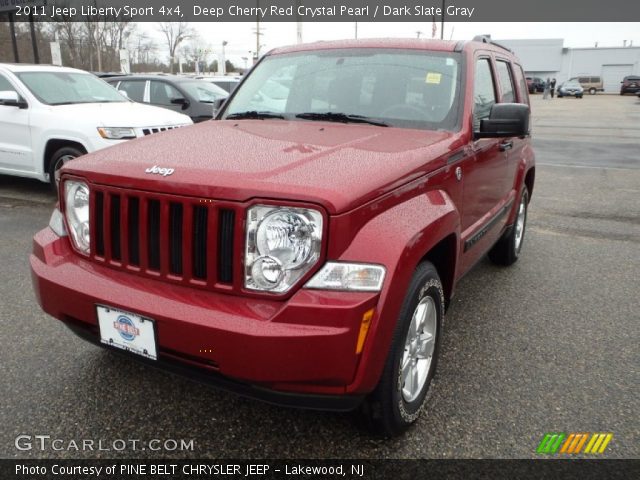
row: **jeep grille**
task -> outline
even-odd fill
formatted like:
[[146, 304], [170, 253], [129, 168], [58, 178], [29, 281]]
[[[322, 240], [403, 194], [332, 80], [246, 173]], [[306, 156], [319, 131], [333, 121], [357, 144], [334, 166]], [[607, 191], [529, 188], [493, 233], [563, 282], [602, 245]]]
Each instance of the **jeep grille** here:
[[236, 231], [236, 207], [232, 204], [225, 204], [194, 198], [134, 191], [100, 186], [91, 189], [91, 223], [92, 247], [91, 256], [94, 260], [119, 269], [135, 272], [173, 282], [212, 288], [219, 287], [227, 291], [234, 282], [234, 264], [235, 240], [242, 235]]

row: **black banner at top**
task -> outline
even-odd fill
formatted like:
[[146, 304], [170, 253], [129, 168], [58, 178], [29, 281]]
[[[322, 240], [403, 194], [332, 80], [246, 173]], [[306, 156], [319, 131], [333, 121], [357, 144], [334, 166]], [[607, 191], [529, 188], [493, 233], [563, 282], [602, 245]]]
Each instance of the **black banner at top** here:
[[207, 0], [0, 0], [0, 13], [12, 12], [15, 20], [62, 21], [78, 21], [103, 20], [163, 22], [240, 22], [245, 21], [282, 22], [298, 21], [309, 22], [420, 22], [440, 21], [444, 18], [450, 22], [541, 22], [545, 21], [564, 22], [618, 22], [640, 20], [640, 2], [624, 0], [537, 0], [533, 1], [515, 0], [219, 0], [215, 1]]

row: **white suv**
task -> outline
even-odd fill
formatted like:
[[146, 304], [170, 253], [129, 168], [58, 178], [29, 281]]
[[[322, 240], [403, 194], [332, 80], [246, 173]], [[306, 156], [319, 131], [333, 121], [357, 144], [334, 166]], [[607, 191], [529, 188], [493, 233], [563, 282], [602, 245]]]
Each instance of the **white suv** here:
[[51, 181], [57, 170], [66, 162], [83, 154], [114, 145], [127, 140], [191, 124], [191, 120], [188, 116], [162, 108], [138, 104], [129, 100], [114, 88], [95, 76], [81, 70], [53, 66], [0, 64], [0, 173], [35, 178], [45, 182]]

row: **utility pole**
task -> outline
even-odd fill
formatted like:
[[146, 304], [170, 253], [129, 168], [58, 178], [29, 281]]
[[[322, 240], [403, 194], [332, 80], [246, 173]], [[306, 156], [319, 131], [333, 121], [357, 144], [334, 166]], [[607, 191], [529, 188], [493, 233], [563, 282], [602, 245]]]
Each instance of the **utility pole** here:
[[259, 4], [259, 0], [256, 0], [257, 9], [256, 18], [256, 50], [255, 57], [256, 61], [257, 61], [259, 57], [260, 47], [260, 31]]
[[222, 45], [221, 68], [220, 69], [222, 75], [226, 75], [226, 62], [225, 47], [228, 43], [229, 42], [223, 40]]
[[442, 8], [441, 27], [440, 38], [443, 39], [444, 39], [444, 32], [445, 16], [446, 4], [446, 0], [442, 0]]
[[296, 24], [297, 28], [296, 35], [296, 40], [297, 44], [299, 44], [303, 43], [303, 25], [298, 14], [298, 12], [300, 5], [300, 1], [302, 0], [296, 0], [295, 4], [296, 8]]
[[354, 38], [357, 39], [358, 39], [358, 22], [355, 22], [355, 34]]

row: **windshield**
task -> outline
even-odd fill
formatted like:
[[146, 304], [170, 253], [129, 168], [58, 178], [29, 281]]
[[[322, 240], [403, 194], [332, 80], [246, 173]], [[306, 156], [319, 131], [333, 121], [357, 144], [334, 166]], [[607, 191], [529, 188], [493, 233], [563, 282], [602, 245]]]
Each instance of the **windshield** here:
[[182, 82], [179, 84], [193, 97], [204, 103], [211, 103], [220, 98], [225, 98], [228, 96], [228, 92], [214, 84], [199, 80], [192, 81]]
[[256, 67], [231, 100], [223, 118], [248, 112], [262, 112], [276, 114], [286, 119], [344, 121], [347, 117], [308, 115], [329, 113], [369, 119], [384, 125], [407, 128], [440, 129], [453, 130], [457, 126], [460, 83], [460, 57], [457, 53], [391, 49], [335, 49], [268, 56]]
[[85, 103], [98, 103], [125, 102], [129, 101], [113, 87], [91, 74], [76, 72], [21, 72], [16, 74], [38, 100], [46, 104], [55, 105]]

